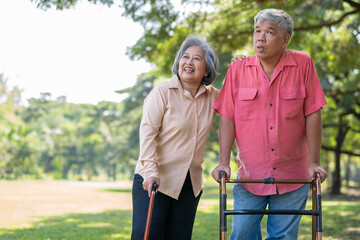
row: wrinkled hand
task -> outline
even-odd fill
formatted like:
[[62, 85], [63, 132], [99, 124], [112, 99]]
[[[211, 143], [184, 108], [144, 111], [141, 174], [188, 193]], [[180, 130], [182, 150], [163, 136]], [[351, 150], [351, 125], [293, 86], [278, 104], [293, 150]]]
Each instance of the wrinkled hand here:
[[320, 174], [320, 177], [321, 183], [324, 182], [327, 177], [327, 173], [319, 164], [311, 163], [308, 168], [309, 174], [312, 180], [316, 179], [315, 178], [315, 174], [318, 173]]
[[[143, 181], [143, 189], [146, 191], [148, 191], [148, 196], [150, 197], [152, 191], [152, 187], [154, 183], [158, 184], [159, 187], [160, 185], [160, 179], [156, 177], [151, 177]], [[158, 191], [157, 189], [156, 192]]]
[[217, 181], [220, 181], [221, 180], [219, 174], [221, 171], [225, 171], [227, 175], [226, 178], [229, 179], [230, 179], [231, 173], [231, 168], [227, 165], [220, 165], [222, 164], [219, 165], [213, 169], [211, 174], [213, 178]]
[[237, 55], [231, 59], [231, 63], [227, 66], [230, 67], [234, 62], [241, 61], [246, 58], [246, 56], [241, 54], [239, 55]]

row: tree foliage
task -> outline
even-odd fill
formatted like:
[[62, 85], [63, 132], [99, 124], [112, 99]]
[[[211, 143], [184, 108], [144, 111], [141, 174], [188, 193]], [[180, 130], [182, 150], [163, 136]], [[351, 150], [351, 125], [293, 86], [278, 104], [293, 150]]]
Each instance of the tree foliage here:
[[[36, 6], [41, 9], [46, 10], [50, 8], [54, 7], [58, 10], [62, 10], [71, 8], [75, 6], [81, 0], [29, 0], [32, 2], [36, 3]], [[110, 6], [114, 4], [114, 0], [87, 0], [90, 2], [95, 4], [100, 3], [105, 5]]]

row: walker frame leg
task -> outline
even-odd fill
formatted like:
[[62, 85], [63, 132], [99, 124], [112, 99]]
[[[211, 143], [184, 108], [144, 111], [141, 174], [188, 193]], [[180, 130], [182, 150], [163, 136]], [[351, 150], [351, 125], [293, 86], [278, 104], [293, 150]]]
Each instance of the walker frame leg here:
[[220, 211], [219, 217], [220, 215], [220, 239], [222, 240], [226, 240], [227, 232], [227, 221], [225, 213], [226, 209], [227, 196], [226, 189], [226, 172], [223, 171], [219, 173], [221, 181], [220, 184], [220, 203], [219, 207]]

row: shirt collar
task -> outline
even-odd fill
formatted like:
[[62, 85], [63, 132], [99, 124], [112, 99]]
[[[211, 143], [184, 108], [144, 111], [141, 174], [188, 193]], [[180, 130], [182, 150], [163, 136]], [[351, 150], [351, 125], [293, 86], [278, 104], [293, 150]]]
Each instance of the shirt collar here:
[[[182, 85], [180, 81], [180, 80], [177, 75], [174, 75], [171, 79], [170, 81], [169, 88], [175, 88], [179, 89], [182, 94], [186, 94]], [[198, 91], [195, 97], [196, 98], [207, 91], [207, 87], [203, 84], [200, 84], [199, 90]]]
[[[288, 50], [286, 48], [283, 54], [280, 59], [279, 63], [276, 65], [281, 69], [282, 69], [286, 66], [297, 66], [297, 64], [294, 59], [291, 53], [291, 50]], [[258, 57], [254, 56], [248, 59], [250, 60], [246, 62], [245, 66], [260, 66], [261, 68], [260, 60]]]
[[183, 89], [183, 88], [177, 75], [174, 75], [170, 80], [169, 88], [176, 88]]

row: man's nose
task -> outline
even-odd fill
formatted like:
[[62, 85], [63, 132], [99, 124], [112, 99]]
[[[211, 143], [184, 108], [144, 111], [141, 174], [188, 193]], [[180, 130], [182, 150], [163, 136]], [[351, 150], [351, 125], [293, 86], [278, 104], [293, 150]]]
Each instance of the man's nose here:
[[265, 41], [265, 34], [261, 33], [259, 35], [258, 33], [257, 40], [258, 41], [263, 41], [261, 42]]

